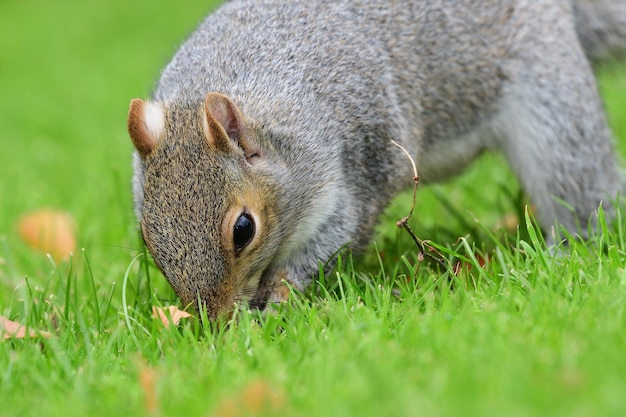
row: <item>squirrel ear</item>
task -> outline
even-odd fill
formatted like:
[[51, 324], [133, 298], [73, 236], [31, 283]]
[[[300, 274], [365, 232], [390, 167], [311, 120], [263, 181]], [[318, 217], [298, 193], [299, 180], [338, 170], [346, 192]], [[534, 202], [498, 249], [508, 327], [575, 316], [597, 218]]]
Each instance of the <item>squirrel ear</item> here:
[[128, 117], [128, 131], [132, 141], [136, 149], [143, 159], [146, 157], [155, 149], [165, 130], [165, 122], [164, 113], [162, 107], [156, 103], [146, 102], [140, 99], [131, 99]]
[[205, 101], [206, 123], [206, 135], [209, 143], [219, 149], [226, 150], [231, 149], [231, 145], [224, 139], [229, 139], [246, 152], [243, 134], [243, 116], [235, 104], [226, 96], [222, 94], [214, 92], [207, 93]]

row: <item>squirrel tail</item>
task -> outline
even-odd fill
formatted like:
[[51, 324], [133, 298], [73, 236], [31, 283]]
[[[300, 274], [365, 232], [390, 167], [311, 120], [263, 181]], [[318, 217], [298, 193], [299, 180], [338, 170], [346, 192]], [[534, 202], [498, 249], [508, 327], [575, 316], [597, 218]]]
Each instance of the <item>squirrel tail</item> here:
[[616, 57], [626, 58], [626, 0], [572, 0], [577, 34], [588, 58], [594, 63]]

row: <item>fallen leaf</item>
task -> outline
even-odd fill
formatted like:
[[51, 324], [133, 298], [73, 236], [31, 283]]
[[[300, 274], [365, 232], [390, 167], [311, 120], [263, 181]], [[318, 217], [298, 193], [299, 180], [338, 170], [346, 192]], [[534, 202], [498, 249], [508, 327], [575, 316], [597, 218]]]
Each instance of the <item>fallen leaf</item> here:
[[[496, 223], [493, 228], [495, 230], [503, 230], [509, 233], [514, 233], [516, 232], [521, 221], [517, 213], [507, 213], [500, 218]], [[534, 205], [529, 205], [525, 207], [528, 209], [528, 213], [532, 216], [536, 216], [536, 211]]]
[[67, 260], [76, 249], [76, 240], [74, 232], [75, 228], [73, 219], [66, 213], [50, 209], [43, 209], [23, 216], [18, 223], [18, 231], [23, 240], [32, 248], [45, 253], [49, 253], [55, 261]]
[[509, 233], [515, 233], [519, 225], [519, 219], [517, 214], [512, 213], [508, 213], [501, 217], [495, 225], [494, 228], [496, 230], [503, 230]]
[[265, 381], [260, 380], [256, 380], [247, 385], [241, 394], [222, 400], [218, 405], [213, 415], [217, 417], [234, 417], [273, 413], [280, 415], [280, 410], [284, 411], [286, 403], [284, 392]]
[[19, 323], [10, 320], [0, 315], [0, 332], [3, 336], [4, 339], [19, 339], [41, 337], [48, 338], [52, 336], [49, 333], [44, 331], [38, 331], [29, 328], [27, 334], [27, 328]]
[[154, 415], [159, 413], [159, 405], [155, 386], [157, 378], [157, 373], [155, 369], [144, 364], [139, 368], [139, 380], [144, 396], [144, 406], [147, 413]]
[[152, 317], [161, 320], [161, 321], [167, 329], [171, 322], [176, 326], [179, 324], [181, 319], [191, 317], [193, 316], [191, 314], [179, 309], [175, 306], [159, 307], [153, 306], [152, 311], [153, 312]]

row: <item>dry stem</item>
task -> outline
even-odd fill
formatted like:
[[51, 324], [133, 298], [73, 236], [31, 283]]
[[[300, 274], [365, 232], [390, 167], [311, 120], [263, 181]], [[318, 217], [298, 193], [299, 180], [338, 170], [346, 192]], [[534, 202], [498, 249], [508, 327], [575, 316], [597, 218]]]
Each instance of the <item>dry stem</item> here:
[[442, 266], [447, 267], [448, 264], [445, 258], [434, 248], [425, 241], [418, 238], [409, 226], [408, 221], [411, 217], [415, 209], [417, 188], [419, 183], [419, 177], [414, 160], [405, 148], [391, 139], [391, 143], [399, 148], [403, 151], [410, 161], [412, 166], [414, 175], [413, 180], [414, 184], [413, 189], [413, 194], [412, 205], [408, 215], [403, 218], [396, 223], [397, 227], [405, 229], [417, 245], [421, 255], [428, 257]]

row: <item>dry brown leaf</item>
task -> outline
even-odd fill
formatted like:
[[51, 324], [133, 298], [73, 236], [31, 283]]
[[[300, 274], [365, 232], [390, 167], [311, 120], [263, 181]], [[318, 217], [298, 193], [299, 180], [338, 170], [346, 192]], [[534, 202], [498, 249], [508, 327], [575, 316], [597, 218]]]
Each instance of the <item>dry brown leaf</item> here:
[[67, 260], [76, 249], [75, 224], [72, 218], [67, 214], [63, 212], [50, 209], [43, 209], [23, 216], [18, 223], [18, 231], [23, 240], [32, 248], [51, 255], [55, 261]]
[[27, 328], [19, 323], [10, 320], [0, 315], [0, 334], [2, 334], [4, 339], [19, 339], [41, 337], [48, 338], [52, 336], [49, 333], [44, 331], [37, 331], [33, 329], [29, 329], [27, 334]]
[[267, 381], [258, 380], [252, 382], [245, 387], [242, 393], [232, 397], [226, 398], [219, 403], [213, 415], [217, 417], [233, 417], [246, 416], [271, 413], [280, 415], [280, 411], [284, 411], [286, 403], [285, 396], [283, 391], [273, 386]]
[[509, 233], [515, 233], [520, 223], [518, 215], [513, 213], [508, 213], [503, 216], [498, 220], [493, 229], [498, 230], [503, 230]]
[[[509, 233], [516, 233], [518, 227], [522, 221], [519, 217], [517, 213], [507, 213], [500, 218], [496, 223], [493, 228], [495, 230], [503, 230]], [[536, 215], [536, 211], [534, 205], [529, 205], [525, 207], [528, 209], [529, 214], [533, 216]]]
[[155, 386], [157, 378], [157, 373], [155, 369], [143, 364], [139, 370], [139, 380], [144, 396], [144, 406], [147, 413], [154, 415], [159, 413], [159, 405]]
[[168, 328], [171, 321], [175, 326], [179, 324], [181, 319], [185, 318], [192, 317], [192, 315], [182, 310], [175, 306], [159, 307], [153, 306], [152, 309], [153, 312], [152, 317], [158, 319], [163, 323], [166, 328]]

